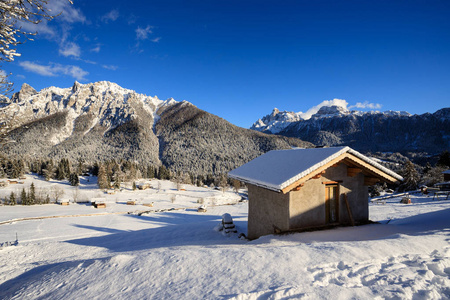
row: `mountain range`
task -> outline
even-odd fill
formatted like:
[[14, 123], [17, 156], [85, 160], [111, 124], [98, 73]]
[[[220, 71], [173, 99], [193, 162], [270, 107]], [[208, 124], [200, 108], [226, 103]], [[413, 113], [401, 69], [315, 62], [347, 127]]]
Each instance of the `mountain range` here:
[[49, 87], [38, 92], [26, 83], [10, 99], [2, 98], [0, 102], [0, 119], [8, 130], [8, 138], [16, 142], [4, 144], [3, 151], [6, 155], [35, 159], [44, 158], [83, 160], [87, 162], [103, 161], [112, 159], [136, 161], [143, 164], [157, 166], [162, 164], [174, 171], [190, 172], [196, 174], [218, 174], [227, 172], [270, 150], [297, 147], [313, 147], [311, 143], [295, 138], [266, 134], [252, 130], [238, 127], [214, 115], [199, 109], [187, 101], [176, 101], [171, 98], [164, 100], [140, 94], [110, 82], [103, 81], [84, 85], [77, 82], [70, 88]]
[[137, 93], [111, 82], [102, 81], [88, 84], [75, 83], [71, 88], [48, 87], [38, 92], [26, 83], [10, 99], [3, 96], [0, 100], [0, 124], [7, 126], [8, 138], [16, 142], [4, 145], [2, 150], [6, 155], [35, 159], [52, 158], [56, 159], [67, 158], [74, 161], [81, 159], [89, 163], [113, 159], [134, 161], [147, 165], [157, 166], [162, 164], [174, 171], [189, 172], [200, 175], [225, 173], [270, 150], [298, 147], [331, 146], [346, 145], [364, 153], [386, 152], [417, 153], [422, 157], [439, 153], [450, 148], [450, 108], [444, 108], [432, 113], [417, 115], [396, 111], [376, 112], [349, 111], [345, 106], [334, 105], [318, 107], [315, 111], [304, 114], [273, 109], [272, 113], [260, 119], [249, 129], [240, 128], [185, 101], [177, 101], [171, 98], [165, 100]]
[[322, 107], [308, 118], [302, 118], [304, 114], [300, 113], [281, 111], [275, 108], [271, 113], [258, 120], [252, 125], [251, 129], [266, 133], [299, 138], [317, 145], [328, 146], [337, 146], [346, 145], [362, 152], [388, 152], [437, 154], [450, 148], [450, 108], [444, 108], [432, 113], [426, 113], [419, 115], [412, 115], [404, 111], [387, 111], [383, 112], [373, 111], [366, 112], [350, 110], [342, 106], [332, 105]]

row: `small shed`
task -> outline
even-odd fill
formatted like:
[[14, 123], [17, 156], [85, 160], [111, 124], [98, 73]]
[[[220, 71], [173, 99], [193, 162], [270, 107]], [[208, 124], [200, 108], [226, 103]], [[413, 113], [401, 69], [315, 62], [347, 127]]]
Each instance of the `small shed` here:
[[57, 202], [61, 205], [65, 206], [69, 205], [70, 201], [68, 198], [62, 198], [64, 199], [59, 199]]
[[91, 198], [91, 204], [96, 208], [106, 208], [106, 199], [104, 198]]
[[368, 222], [368, 187], [380, 181], [395, 183], [404, 180], [401, 176], [388, 169], [349, 147], [334, 147], [330, 148], [322, 148], [279, 150], [271, 151], [230, 172], [228, 177], [246, 182], [248, 186], [249, 209], [248, 218], [248, 238], [253, 239], [269, 234], [319, 228], [343, 224], [362, 224]]
[[136, 183], [136, 187], [140, 190], [145, 190], [151, 187], [152, 186], [148, 183]]

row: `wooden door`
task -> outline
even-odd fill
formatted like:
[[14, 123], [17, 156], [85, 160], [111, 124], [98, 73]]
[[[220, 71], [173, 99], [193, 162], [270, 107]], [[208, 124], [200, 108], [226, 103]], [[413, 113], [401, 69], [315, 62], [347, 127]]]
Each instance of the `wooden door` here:
[[330, 224], [331, 223], [337, 223], [339, 219], [338, 211], [339, 207], [339, 185], [337, 184], [328, 184], [330, 185], [326, 185], [325, 199], [326, 215], [326, 223]]

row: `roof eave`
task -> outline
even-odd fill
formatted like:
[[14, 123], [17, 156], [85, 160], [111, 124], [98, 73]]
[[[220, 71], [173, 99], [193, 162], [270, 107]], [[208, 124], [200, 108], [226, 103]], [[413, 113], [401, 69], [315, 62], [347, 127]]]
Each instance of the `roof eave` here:
[[281, 192], [281, 188], [275, 186], [262, 183], [253, 181], [252, 180], [247, 178], [241, 177], [228, 173], [228, 177], [234, 179], [238, 180], [245, 183], [260, 187], [273, 191], [277, 192]]

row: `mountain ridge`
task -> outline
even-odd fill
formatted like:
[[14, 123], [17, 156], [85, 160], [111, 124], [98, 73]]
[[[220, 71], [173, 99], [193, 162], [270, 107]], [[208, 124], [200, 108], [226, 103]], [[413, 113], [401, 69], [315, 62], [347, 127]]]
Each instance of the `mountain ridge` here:
[[165, 100], [137, 93], [110, 82], [101, 81], [96, 83], [82, 84], [75, 82], [71, 88], [48, 87], [38, 92], [28, 85], [23, 85], [20, 91], [14, 94], [6, 105], [0, 108], [0, 118], [9, 125], [9, 137], [17, 142], [7, 144], [3, 149], [7, 155], [25, 156], [33, 158], [69, 158], [73, 160], [102, 161], [113, 159], [123, 159], [157, 166], [163, 164], [175, 171], [218, 174], [226, 172], [269, 150], [295, 147], [312, 147], [311, 143], [304, 142], [297, 139], [268, 135], [235, 126], [225, 120], [201, 110], [188, 101], [176, 101], [172, 98]]
[[450, 108], [443, 108], [433, 113], [426, 113], [419, 115], [412, 115], [404, 111], [387, 111], [383, 112], [375, 111], [364, 112], [360, 111], [351, 111], [343, 107], [333, 106], [323, 106], [308, 119], [284, 118], [289, 112], [280, 112], [276, 109], [270, 114], [255, 122], [250, 129], [284, 136], [295, 137], [318, 145], [331, 146], [347, 145], [359, 151], [366, 152], [388, 151], [393, 152], [425, 152], [434, 154], [450, 149]]

